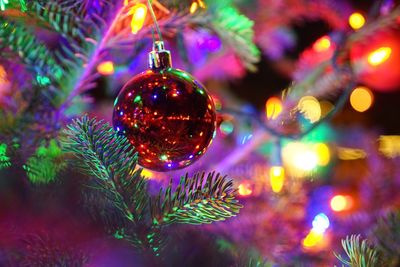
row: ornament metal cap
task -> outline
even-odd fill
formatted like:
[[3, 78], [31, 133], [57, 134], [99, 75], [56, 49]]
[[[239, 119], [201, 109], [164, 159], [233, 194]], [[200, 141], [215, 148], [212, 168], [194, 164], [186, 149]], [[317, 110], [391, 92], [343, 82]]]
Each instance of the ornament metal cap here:
[[153, 45], [153, 49], [154, 50], [149, 53], [149, 68], [158, 70], [165, 69], [172, 67], [172, 65], [171, 54], [169, 50], [165, 50], [164, 43], [163, 41], [155, 41]]

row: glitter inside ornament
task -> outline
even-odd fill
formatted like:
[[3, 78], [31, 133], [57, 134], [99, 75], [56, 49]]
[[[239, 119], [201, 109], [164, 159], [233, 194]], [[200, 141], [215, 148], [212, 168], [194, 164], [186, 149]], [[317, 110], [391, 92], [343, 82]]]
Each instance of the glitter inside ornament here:
[[216, 125], [216, 113], [212, 99], [207, 93], [204, 87], [190, 75], [185, 72], [171, 67], [170, 53], [163, 49], [163, 42], [156, 42], [154, 49], [150, 54], [150, 69], [132, 78], [123, 88], [115, 101], [114, 107], [113, 120], [114, 129], [118, 132], [124, 134], [139, 153], [139, 164], [151, 170], [164, 171], [179, 169], [189, 165], [198, 159], [206, 151], [212, 140]]

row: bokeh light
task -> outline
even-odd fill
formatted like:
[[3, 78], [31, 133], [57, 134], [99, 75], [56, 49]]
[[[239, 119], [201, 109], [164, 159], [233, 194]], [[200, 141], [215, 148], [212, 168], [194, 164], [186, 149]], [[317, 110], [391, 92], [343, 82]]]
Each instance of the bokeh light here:
[[328, 146], [326, 144], [322, 143], [318, 143], [314, 145], [314, 149], [316, 152], [318, 156], [318, 165], [321, 166], [325, 166], [329, 164], [330, 160], [330, 150]]
[[301, 98], [298, 104], [298, 107], [301, 113], [303, 113], [304, 117], [313, 123], [318, 121], [321, 117], [322, 112], [321, 111], [321, 107], [318, 100], [315, 97], [311, 96], [306, 96]]
[[324, 36], [320, 38], [313, 44], [313, 49], [317, 52], [322, 52], [328, 50], [331, 46], [331, 41], [329, 37], [330, 36]]
[[376, 50], [375, 50], [368, 55], [368, 63], [372, 66], [377, 66], [383, 63], [389, 59], [391, 55], [392, 51], [393, 50], [389, 47], [382, 47]]
[[100, 63], [97, 68], [98, 73], [102, 75], [106, 76], [114, 74], [114, 65], [112, 61], [105, 61], [101, 63]]
[[282, 111], [283, 109], [282, 105], [282, 101], [277, 97], [272, 97], [268, 99], [266, 103], [266, 115], [268, 119], [273, 119], [277, 118]]
[[353, 206], [353, 199], [351, 196], [343, 195], [336, 195], [331, 199], [330, 203], [331, 209], [334, 211], [339, 212], [351, 209]]
[[270, 181], [271, 187], [273, 192], [277, 193], [281, 191], [283, 187], [285, 178], [285, 174], [284, 169], [282, 166], [272, 166], [269, 171]]
[[374, 98], [372, 93], [368, 88], [361, 86], [354, 89], [350, 96], [350, 103], [353, 108], [357, 111], [360, 112], [364, 112], [366, 111], [372, 106]]
[[365, 19], [363, 15], [357, 12], [353, 12], [349, 18], [349, 25], [350, 25], [352, 29], [357, 30], [363, 27], [365, 23]]
[[312, 223], [313, 229], [315, 232], [319, 233], [323, 233], [329, 228], [330, 224], [329, 218], [323, 213], [320, 213], [316, 215]]
[[242, 182], [238, 187], [238, 191], [239, 195], [244, 196], [248, 196], [252, 194], [252, 189], [250, 183], [246, 182]]

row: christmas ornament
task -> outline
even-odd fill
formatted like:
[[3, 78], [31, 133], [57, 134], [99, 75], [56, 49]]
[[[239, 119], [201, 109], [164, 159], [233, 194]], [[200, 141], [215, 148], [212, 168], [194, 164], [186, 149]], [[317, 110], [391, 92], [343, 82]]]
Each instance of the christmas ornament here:
[[367, 85], [372, 89], [379, 91], [391, 91], [400, 88], [400, 73], [398, 70], [398, 65], [400, 61], [400, 32], [396, 30], [377, 33], [376, 35], [370, 37], [369, 41], [365, 43], [357, 43], [352, 46], [350, 55], [353, 67], [361, 83]]
[[171, 67], [171, 59], [170, 52], [164, 49], [164, 43], [160, 41], [155, 41], [153, 50], [149, 55], [149, 65], [150, 69], [134, 77], [123, 87], [114, 104], [113, 121], [114, 129], [118, 132], [124, 134], [139, 153], [139, 164], [149, 169], [159, 171], [165, 171], [183, 168], [194, 162], [206, 151], [212, 140], [216, 126], [216, 112], [212, 98], [208, 95], [204, 87], [190, 75], [185, 72]]

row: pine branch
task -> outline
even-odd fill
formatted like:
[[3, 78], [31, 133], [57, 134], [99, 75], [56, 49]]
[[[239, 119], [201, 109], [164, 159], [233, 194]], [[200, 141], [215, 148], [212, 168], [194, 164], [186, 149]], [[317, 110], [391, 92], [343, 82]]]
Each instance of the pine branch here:
[[23, 167], [25, 170], [30, 181], [35, 184], [46, 184], [52, 182], [56, 179], [57, 174], [66, 167], [66, 163], [65, 163], [61, 149], [58, 145], [56, 140], [52, 139], [49, 143], [48, 147], [44, 146], [40, 146], [37, 150], [35, 154], [29, 158], [27, 162]]
[[252, 71], [256, 71], [256, 67], [255, 64], [259, 62], [261, 55], [260, 51], [254, 43], [254, 29], [253, 31], [254, 22], [238, 12], [238, 10], [231, 5], [224, 3], [227, 1], [206, 1], [209, 9], [208, 13], [211, 14], [210, 21], [212, 29], [221, 37], [224, 42], [234, 49], [235, 53], [239, 56], [245, 67]]
[[387, 215], [380, 219], [373, 231], [373, 237], [377, 248], [383, 256], [384, 260], [388, 263], [388, 266], [398, 266], [400, 262], [400, 211], [387, 213]]
[[35, 75], [37, 79], [45, 77], [53, 81], [57, 81], [61, 78], [63, 71], [62, 67], [57, 62], [52, 54], [47, 47], [37, 40], [34, 34], [21, 25], [16, 23], [7, 21], [2, 17], [0, 17], [0, 47], [7, 48], [11, 50], [21, 58], [23, 64]]
[[175, 223], [200, 224], [224, 220], [237, 214], [241, 206], [235, 198], [237, 192], [232, 187], [232, 181], [226, 181], [226, 178], [219, 175], [221, 174], [209, 173], [205, 179], [205, 173], [201, 174], [196, 174], [193, 178], [189, 178], [187, 174], [181, 179], [180, 183], [174, 193], [172, 191], [172, 181], [165, 191], [160, 191], [158, 198], [152, 201], [152, 215], [155, 224], [162, 224], [160, 225]]
[[10, 167], [11, 165], [10, 157], [7, 156], [7, 145], [3, 143], [0, 143], [0, 170]]
[[0, 0], [0, 11], [3, 11], [10, 7], [19, 6], [22, 12], [23, 12], [27, 11], [27, 7], [26, 0]]
[[367, 241], [365, 240], [360, 241], [360, 236], [353, 235], [350, 237], [347, 236], [345, 240], [342, 240], [342, 246], [349, 260], [344, 259], [342, 256], [335, 253], [335, 255], [345, 266], [354, 267], [373, 267], [378, 266], [378, 262], [379, 260], [378, 256], [378, 252], [373, 248], [367, 245]]
[[65, 151], [73, 152], [80, 162], [82, 170], [89, 175], [97, 178], [97, 188], [108, 196], [113, 200], [116, 207], [121, 210], [130, 221], [135, 222], [139, 221], [143, 214], [148, 198], [146, 188], [146, 184], [141, 174], [141, 169], [135, 171], [137, 160], [137, 155], [132, 148], [128, 140], [123, 136], [117, 135], [109, 125], [84, 116], [80, 119], [75, 120], [65, 131], [67, 138], [64, 142]]

